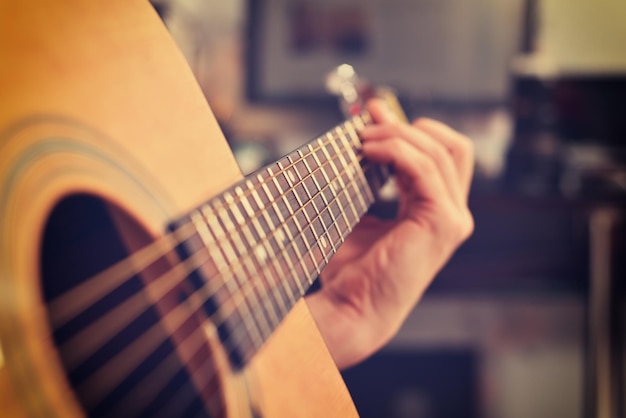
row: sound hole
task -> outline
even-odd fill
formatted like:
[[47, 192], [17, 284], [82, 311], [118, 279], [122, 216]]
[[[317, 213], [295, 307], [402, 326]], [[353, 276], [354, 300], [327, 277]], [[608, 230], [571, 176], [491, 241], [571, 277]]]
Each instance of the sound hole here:
[[[186, 307], [190, 293], [184, 272], [179, 278], [170, 273], [176, 261], [175, 250], [160, 252], [148, 262], [133, 258], [131, 263], [124, 261], [130, 254], [126, 244], [132, 242], [132, 247], [155, 246], [149, 234], [130, 216], [111, 204], [91, 195], [81, 194], [64, 198], [52, 211], [45, 227], [41, 251], [41, 271], [43, 295], [46, 302], [52, 335], [69, 381], [87, 414], [96, 417], [157, 417], [161, 416], [218, 417], [224, 415], [222, 399], [214, 364], [203, 327], [208, 319], [199, 311]], [[116, 270], [110, 266], [121, 266], [120, 261], [125, 266]], [[163, 289], [155, 294], [154, 288]], [[139, 248], [132, 248], [136, 255]], [[120, 225], [125, 232], [120, 234]]]

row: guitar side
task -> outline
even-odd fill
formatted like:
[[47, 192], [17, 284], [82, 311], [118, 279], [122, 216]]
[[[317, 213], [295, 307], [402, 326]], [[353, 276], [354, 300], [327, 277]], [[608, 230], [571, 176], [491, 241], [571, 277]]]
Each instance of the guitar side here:
[[[158, 239], [168, 221], [242, 178], [239, 168], [189, 69], [148, 2], [116, 0], [101, 4], [76, 0], [54, 2], [39, 0], [27, 2], [0, 1], [0, 62], [12, 64], [0, 67], [0, 91], [4, 92], [0, 110], [0, 182], [4, 200], [0, 210], [0, 286], [6, 299], [0, 306], [0, 345], [4, 359], [0, 367], [0, 416], [51, 416], [74, 417], [84, 415], [65, 376], [49, 332], [40, 286], [40, 253], [44, 228], [53, 206], [70, 194], [89, 193], [102, 197], [137, 220], [142, 233]], [[249, 416], [251, 405], [262, 416], [356, 416], [350, 397], [303, 300], [299, 302], [247, 368], [236, 373], [231, 370], [217, 338], [208, 338], [207, 345], [213, 345], [229, 416]], [[128, 231], [122, 234], [129, 248], [141, 240]], [[27, 176], [19, 174], [25, 165]]]

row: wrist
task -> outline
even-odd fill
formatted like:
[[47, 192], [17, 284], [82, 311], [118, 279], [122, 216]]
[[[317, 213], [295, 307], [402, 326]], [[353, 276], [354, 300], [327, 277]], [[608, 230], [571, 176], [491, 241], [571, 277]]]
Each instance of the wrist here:
[[393, 334], [388, 326], [384, 327], [376, 326], [379, 318], [371, 318], [348, 304], [335, 300], [326, 292], [322, 290], [307, 297], [306, 302], [331, 355], [339, 369], [345, 369], [365, 359], [379, 349], [390, 339]]

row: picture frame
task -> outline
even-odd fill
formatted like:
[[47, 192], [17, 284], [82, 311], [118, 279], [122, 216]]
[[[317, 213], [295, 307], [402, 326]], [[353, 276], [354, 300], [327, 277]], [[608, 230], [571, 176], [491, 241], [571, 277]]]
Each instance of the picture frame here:
[[250, 101], [269, 103], [319, 103], [331, 100], [324, 86], [325, 75], [339, 65], [349, 63], [364, 78], [374, 83], [392, 86], [407, 100], [455, 103], [491, 103], [505, 100], [508, 92], [510, 59], [519, 51], [524, 0], [499, 1], [494, 0], [247, 0], [247, 69], [246, 92]]

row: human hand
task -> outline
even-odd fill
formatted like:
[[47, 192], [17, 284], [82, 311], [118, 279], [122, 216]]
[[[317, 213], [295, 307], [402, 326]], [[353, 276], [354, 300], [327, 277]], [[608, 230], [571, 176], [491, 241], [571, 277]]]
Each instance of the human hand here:
[[322, 289], [307, 298], [308, 305], [338, 366], [344, 368], [364, 359], [391, 339], [438, 272], [456, 249], [473, 232], [473, 219], [466, 204], [473, 171], [473, 154], [471, 140], [441, 123], [430, 119], [419, 119], [411, 124], [401, 123], [379, 99], [368, 102], [368, 109], [375, 123], [360, 131], [364, 156], [373, 162], [392, 165], [395, 170], [399, 193], [399, 209], [397, 218], [391, 222], [365, 216], [321, 274]]

